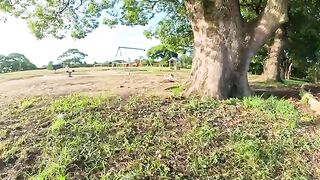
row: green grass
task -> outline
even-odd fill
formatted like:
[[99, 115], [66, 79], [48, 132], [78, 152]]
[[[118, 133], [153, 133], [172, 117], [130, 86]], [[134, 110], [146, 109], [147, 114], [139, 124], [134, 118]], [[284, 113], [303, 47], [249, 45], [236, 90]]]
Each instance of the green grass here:
[[[32, 100], [24, 100], [10, 106], [12, 112], [6, 119], [16, 123], [23, 121], [20, 128], [14, 129], [17, 125], [13, 123], [7, 127], [13, 131], [29, 130], [16, 137], [9, 136], [6, 140], [0, 142], [0, 156], [7, 168], [0, 171], [0, 178], [14, 177], [14, 174], [6, 174], [10, 169], [19, 172], [18, 176], [30, 179], [182, 179], [308, 179], [312, 177], [319, 177], [319, 166], [308, 160], [320, 147], [320, 140], [318, 136], [310, 136], [308, 130], [300, 125], [301, 114], [287, 101], [274, 98], [264, 99], [253, 97], [220, 101], [212, 100], [202, 101], [196, 98], [185, 99], [178, 96], [164, 98], [155, 96], [134, 97], [124, 100], [114, 96], [99, 96], [91, 97], [80, 95], [71, 95], [54, 100], [37, 98]], [[15, 169], [14, 164], [21, 164]], [[180, 92], [179, 88], [173, 91]]]

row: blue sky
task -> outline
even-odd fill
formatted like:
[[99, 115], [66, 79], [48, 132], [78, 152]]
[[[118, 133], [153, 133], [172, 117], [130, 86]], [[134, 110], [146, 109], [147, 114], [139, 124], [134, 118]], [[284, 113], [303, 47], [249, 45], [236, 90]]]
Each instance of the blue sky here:
[[[55, 61], [60, 54], [70, 48], [77, 48], [88, 55], [86, 61], [90, 63], [94, 61], [101, 62], [108, 60], [114, 60], [118, 46], [126, 46], [147, 49], [160, 43], [155, 39], [151, 40], [144, 38], [143, 31], [149, 27], [140, 26], [134, 27], [119, 26], [115, 28], [111, 29], [105, 26], [101, 26], [85, 38], [80, 40], [75, 40], [69, 37], [63, 40], [59, 40], [52, 38], [48, 38], [41, 40], [37, 40], [31, 33], [24, 21], [13, 17], [9, 17], [7, 22], [5, 23], [0, 22], [0, 54], [7, 55], [10, 53], [22, 53], [32, 62], [38, 66], [46, 65], [50, 60]], [[136, 57], [141, 56], [141, 52], [129, 51], [123, 51], [124, 58], [130, 58], [132, 59]]]

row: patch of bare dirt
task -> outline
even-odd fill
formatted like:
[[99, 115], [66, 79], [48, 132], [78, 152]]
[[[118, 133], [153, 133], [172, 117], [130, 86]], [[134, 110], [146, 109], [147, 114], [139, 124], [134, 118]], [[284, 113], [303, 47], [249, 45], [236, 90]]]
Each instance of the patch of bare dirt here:
[[164, 75], [162, 74], [155, 74], [136, 72], [114, 71], [93, 71], [91, 72], [75, 72], [71, 78], [64, 74], [57, 74], [53, 73], [48, 75], [25, 78], [21, 77], [21, 79], [15, 78], [14, 80], [0, 81], [0, 99], [6, 100], [10, 100], [21, 97], [38, 96], [59, 96], [74, 93], [90, 93], [109, 92], [124, 96], [152, 91], [156, 94], [166, 94], [169, 92], [164, 89], [182, 83], [186, 80], [186, 75], [177, 73], [175, 75], [176, 81], [173, 83], [163, 83]]

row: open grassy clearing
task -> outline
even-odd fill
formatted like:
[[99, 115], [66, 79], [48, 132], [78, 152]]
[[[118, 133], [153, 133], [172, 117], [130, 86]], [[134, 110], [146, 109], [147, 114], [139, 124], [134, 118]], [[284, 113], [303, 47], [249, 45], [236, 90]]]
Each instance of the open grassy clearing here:
[[257, 97], [246, 98], [242, 100], [234, 99], [223, 101], [201, 101], [196, 98], [186, 99], [174, 96], [165, 97], [155, 96], [133, 96], [123, 100], [118, 96], [95, 96], [69, 95], [58, 99], [46, 98], [29, 98], [13, 103], [1, 112], [0, 174], [1, 178], [44, 179], [149, 179], [205, 179], [209, 178], [220, 179], [309, 179], [320, 177], [320, 147], [319, 120], [312, 116], [298, 111], [288, 101], [271, 98], [265, 100]]

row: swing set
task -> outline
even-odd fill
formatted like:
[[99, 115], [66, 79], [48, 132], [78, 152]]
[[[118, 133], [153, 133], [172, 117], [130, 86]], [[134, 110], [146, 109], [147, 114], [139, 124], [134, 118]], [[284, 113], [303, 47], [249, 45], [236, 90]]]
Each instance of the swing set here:
[[[141, 48], [129, 47], [119, 46], [121, 47], [118, 47], [115, 57], [114, 62], [117, 62], [117, 64], [116, 64], [114, 63], [113, 65], [119, 65], [123, 67], [141, 67], [142, 65], [142, 60], [145, 54], [145, 52], [146, 50]], [[138, 54], [140, 56], [136, 57], [132, 62], [131, 60], [132, 54]], [[128, 56], [126, 53], [128, 51], [131, 55]], [[133, 53], [134, 52], [136, 53]], [[130, 52], [131, 51], [131, 53]]]

